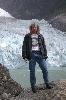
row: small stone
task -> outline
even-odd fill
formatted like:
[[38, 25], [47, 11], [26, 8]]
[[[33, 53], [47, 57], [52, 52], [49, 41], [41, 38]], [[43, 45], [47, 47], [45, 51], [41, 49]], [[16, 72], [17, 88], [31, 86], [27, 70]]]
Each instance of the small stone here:
[[8, 95], [9, 99], [11, 96], [10, 92]]
[[60, 98], [60, 94], [57, 94], [57, 97]]
[[3, 93], [2, 95], [3, 99], [8, 99], [8, 94], [7, 93]]
[[16, 100], [15, 97], [13, 97], [8, 100]]
[[7, 80], [7, 76], [4, 76], [4, 80], [8, 81]]

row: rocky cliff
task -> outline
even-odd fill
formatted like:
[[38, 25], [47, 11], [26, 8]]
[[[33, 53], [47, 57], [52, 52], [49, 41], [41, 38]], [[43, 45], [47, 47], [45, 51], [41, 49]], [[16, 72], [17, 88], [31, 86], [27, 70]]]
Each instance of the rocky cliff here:
[[54, 17], [49, 20], [49, 23], [52, 24], [53, 27], [58, 29], [64, 32], [66, 32], [66, 13], [60, 13], [62, 14], [58, 14], [58, 15]]
[[34, 18], [41, 19], [45, 18], [43, 19], [47, 19], [51, 17], [52, 17], [52, 16], [65, 11], [66, 9], [66, 0], [0, 0], [0, 8], [4, 9], [5, 10], [10, 13], [13, 17], [17, 18], [26, 19], [33, 19]]

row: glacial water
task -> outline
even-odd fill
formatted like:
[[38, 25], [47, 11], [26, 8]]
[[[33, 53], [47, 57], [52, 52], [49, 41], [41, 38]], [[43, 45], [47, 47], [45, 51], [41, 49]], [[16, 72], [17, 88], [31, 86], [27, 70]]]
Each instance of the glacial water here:
[[[26, 88], [30, 87], [30, 72], [28, 68], [22, 68], [24, 69], [19, 68], [21, 69], [10, 69], [9, 71], [12, 78], [19, 83], [22, 87]], [[61, 80], [65, 79], [66, 81], [66, 68], [64, 67], [59, 68], [55, 67], [54, 69], [50, 68], [48, 68], [48, 74], [50, 83], [52, 81]], [[35, 71], [36, 73], [35, 77], [36, 75], [36, 85], [41, 84], [45, 83], [44, 82], [43, 78], [42, 74], [43, 76], [42, 72], [38, 66]]]

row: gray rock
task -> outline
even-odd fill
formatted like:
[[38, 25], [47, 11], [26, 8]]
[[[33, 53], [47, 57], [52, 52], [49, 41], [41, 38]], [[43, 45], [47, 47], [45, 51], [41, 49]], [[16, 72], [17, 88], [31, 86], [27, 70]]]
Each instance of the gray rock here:
[[3, 99], [8, 99], [8, 94], [7, 93], [3, 93], [2, 95]]
[[52, 24], [53, 27], [58, 29], [64, 32], [66, 32], [66, 13], [60, 13], [62, 14], [58, 15], [50, 20], [49, 23]]

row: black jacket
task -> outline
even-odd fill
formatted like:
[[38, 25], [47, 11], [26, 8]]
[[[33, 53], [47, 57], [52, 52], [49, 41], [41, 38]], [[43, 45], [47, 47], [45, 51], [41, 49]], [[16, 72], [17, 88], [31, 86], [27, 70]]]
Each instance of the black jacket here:
[[[31, 54], [32, 42], [31, 33], [29, 33], [25, 35], [22, 48], [22, 55], [23, 59], [27, 58], [29, 61], [31, 58]], [[38, 34], [38, 37], [39, 49], [41, 53], [43, 58], [46, 59], [47, 59], [47, 52], [45, 43], [44, 38], [42, 34]]]

